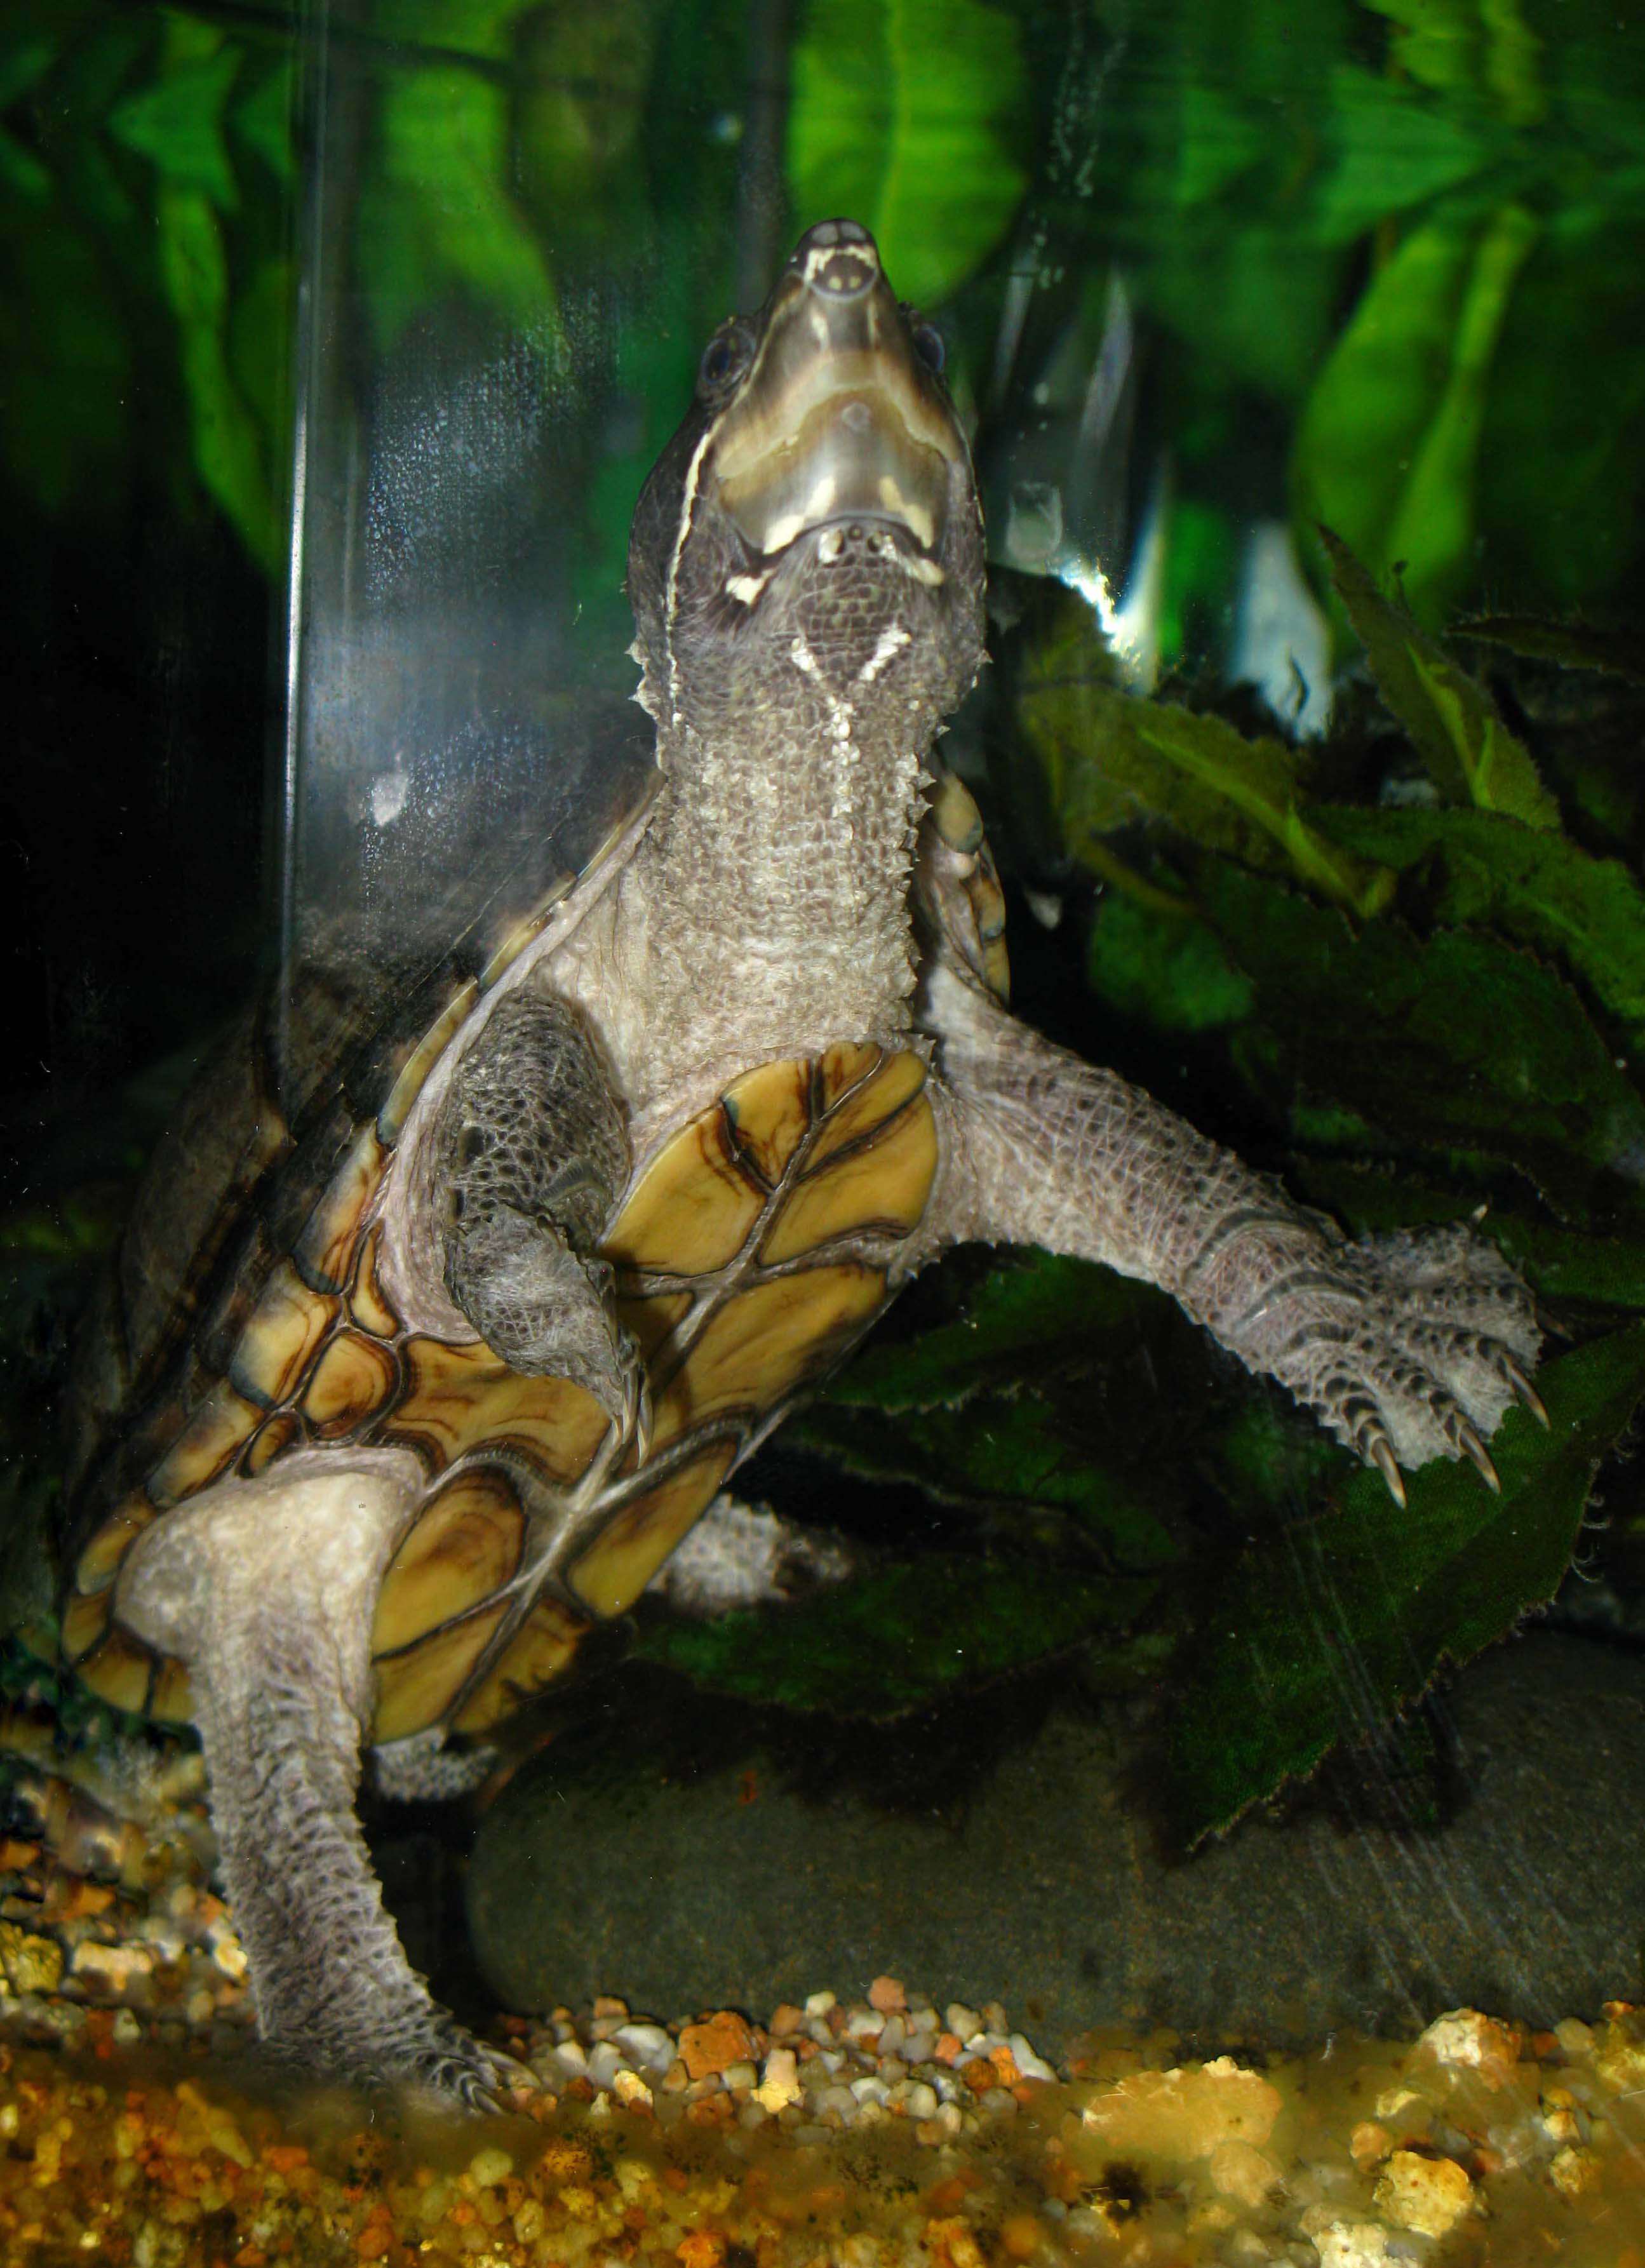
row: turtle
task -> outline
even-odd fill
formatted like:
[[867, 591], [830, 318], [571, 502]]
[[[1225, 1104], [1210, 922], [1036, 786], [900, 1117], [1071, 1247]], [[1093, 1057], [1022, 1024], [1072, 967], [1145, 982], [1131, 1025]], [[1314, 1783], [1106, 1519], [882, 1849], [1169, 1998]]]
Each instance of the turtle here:
[[685, 418], [645, 482], [632, 519], [627, 579], [654, 760], [559, 875], [492, 908], [432, 975], [402, 985], [341, 944], [307, 972], [284, 1016], [252, 1015], [205, 1076], [147, 1177], [76, 1358], [62, 1657], [107, 1701], [198, 1727], [227, 1891], [266, 2047], [288, 2062], [367, 2086], [406, 2085], [455, 2104], [490, 2102], [508, 2074], [413, 1974], [381, 1902], [354, 1812], [363, 1760], [424, 1787], [568, 1669], [588, 1632], [623, 1615], [783, 1414], [859, 1341], [914, 1272], [956, 1242], [1024, 1244], [1097, 1260], [1162, 1286], [1241, 1363], [1280, 1382], [1404, 1499], [1399, 1469], [1466, 1454], [1494, 1481], [1486, 1440], [1516, 1397], [1533, 1407], [1539, 1330], [1529, 1293], [1495, 1248], [1464, 1226], [1356, 1241], [1136, 1090], [1012, 1016], [1002, 891], [976, 803], [936, 744], [984, 662], [985, 559], [978, 493], [933, 326], [896, 297], [867, 230], [839, 218], [808, 229], [756, 315], [727, 320], [708, 340]]

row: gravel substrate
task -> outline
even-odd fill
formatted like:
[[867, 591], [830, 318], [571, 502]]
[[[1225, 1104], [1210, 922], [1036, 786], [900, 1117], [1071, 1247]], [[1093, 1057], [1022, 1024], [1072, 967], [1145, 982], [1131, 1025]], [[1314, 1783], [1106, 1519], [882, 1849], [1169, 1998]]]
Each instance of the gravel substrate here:
[[936, 2009], [886, 1977], [849, 2005], [823, 1992], [760, 2024], [726, 2009], [680, 2025], [645, 2022], [610, 1999], [583, 2018], [510, 2023], [498, 2036], [542, 2080], [498, 2118], [452, 2120], [333, 2094], [277, 2101], [237, 2089], [204, 2045], [166, 2068], [151, 2048], [119, 2049], [109, 2010], [80, 2010], [77, 2052], [0, 2046], [0, 2257], [26, 2268], [90, 2257], [137, 2268], [270, 2268], [273, 2263], [470, 2264], [470, 2268], [623, 2268], [634, 2262], [707, 2268], [986, 2268], [1007, 2263], [1379, 2268], [1427, 2261], [1645, 2268], [1645, 2012], [1614, 2004], [1596, 2029], [1575, 2021], [1531, 2037], [1472, 2011], [1442, 2017], [1411, 2045], [1339, 2042], [1311, 2058], [1177, 2063], [1169, 2037], [1090, 2043], [1055, 2077], [996, 2007]]

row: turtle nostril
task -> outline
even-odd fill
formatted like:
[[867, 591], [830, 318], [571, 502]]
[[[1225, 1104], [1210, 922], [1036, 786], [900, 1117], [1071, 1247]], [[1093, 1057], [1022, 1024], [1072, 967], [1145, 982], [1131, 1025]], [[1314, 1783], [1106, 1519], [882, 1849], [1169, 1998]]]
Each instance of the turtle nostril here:
[[805, 234], [796, 249], [793, 261], [807, 289], [832, 302], [848, 302], [866, 296], [874, 289], [880, 276], [879, 260], [871, 235], [857, 223], [845, 220], [822, 222]]

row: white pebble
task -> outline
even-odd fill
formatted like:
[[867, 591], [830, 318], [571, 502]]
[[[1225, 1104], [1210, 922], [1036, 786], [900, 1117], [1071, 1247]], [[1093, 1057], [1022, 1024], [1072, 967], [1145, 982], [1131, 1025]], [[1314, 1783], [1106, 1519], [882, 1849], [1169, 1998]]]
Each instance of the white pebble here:
[[938, 2108], [938, 2098], [934, 2088], [924, 2081], [916, 2081], [908, 2092], [907, 2103], [910, 2115], [919, 2120], [929, 2119], [934, 2116]]
[[964, 2041], [969, 2041], [980, 2029], [979, 2019], [976, 2012], [957, 2002], [949, 2004], [945, 2011], [944, 2021], [945, 2029]]
[[622, 2064], [621, 2052], [613, 2041], [607, 2040], [597, 2044], [586, 2061], [586, 2075], [591, 2083], [598, 2088], [609, 2088]]
[[666, 2069], [675, 2056], [675, 2044], [668, 2033], [660, 2026], [631, 2022], [621, 2026], [613, 2036], [616, 2043], [631, 2059]]
[[823, 2016], [837, 2005], [837, 1996], [832, 1991], [823, 1990], [809, 1994], [805, 2003], [805, 2013], [812, 2017]]
[[1053, 2070], [1032, 2049], [1024, 2035], [1019, 2033], [1011, 2036], [1008, 2043], [1013, 2058], [1022, 2077], [1039, 2080], [1052, 2080], [1055, 2076]]

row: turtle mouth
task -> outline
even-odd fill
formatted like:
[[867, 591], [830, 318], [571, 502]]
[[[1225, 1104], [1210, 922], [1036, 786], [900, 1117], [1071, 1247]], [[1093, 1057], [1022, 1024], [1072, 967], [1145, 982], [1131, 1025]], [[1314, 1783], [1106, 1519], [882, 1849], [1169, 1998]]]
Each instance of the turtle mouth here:
[[[718, 502], [756, 560], [768, 567], [808, 536], [863, 526], [890, 530], [897, 543], [929, 562], [941, 553], [947, 532], [951, 465], [950, 433], [894, 369], [854, 367], [871, 361], [865, 356], [824, 357], [810, 386], [786, 389], [781, 416], [747, 415], [720, 438], [715, 468]], [[827, 543], [818, 544], [820, 556], [831, 556]]]

